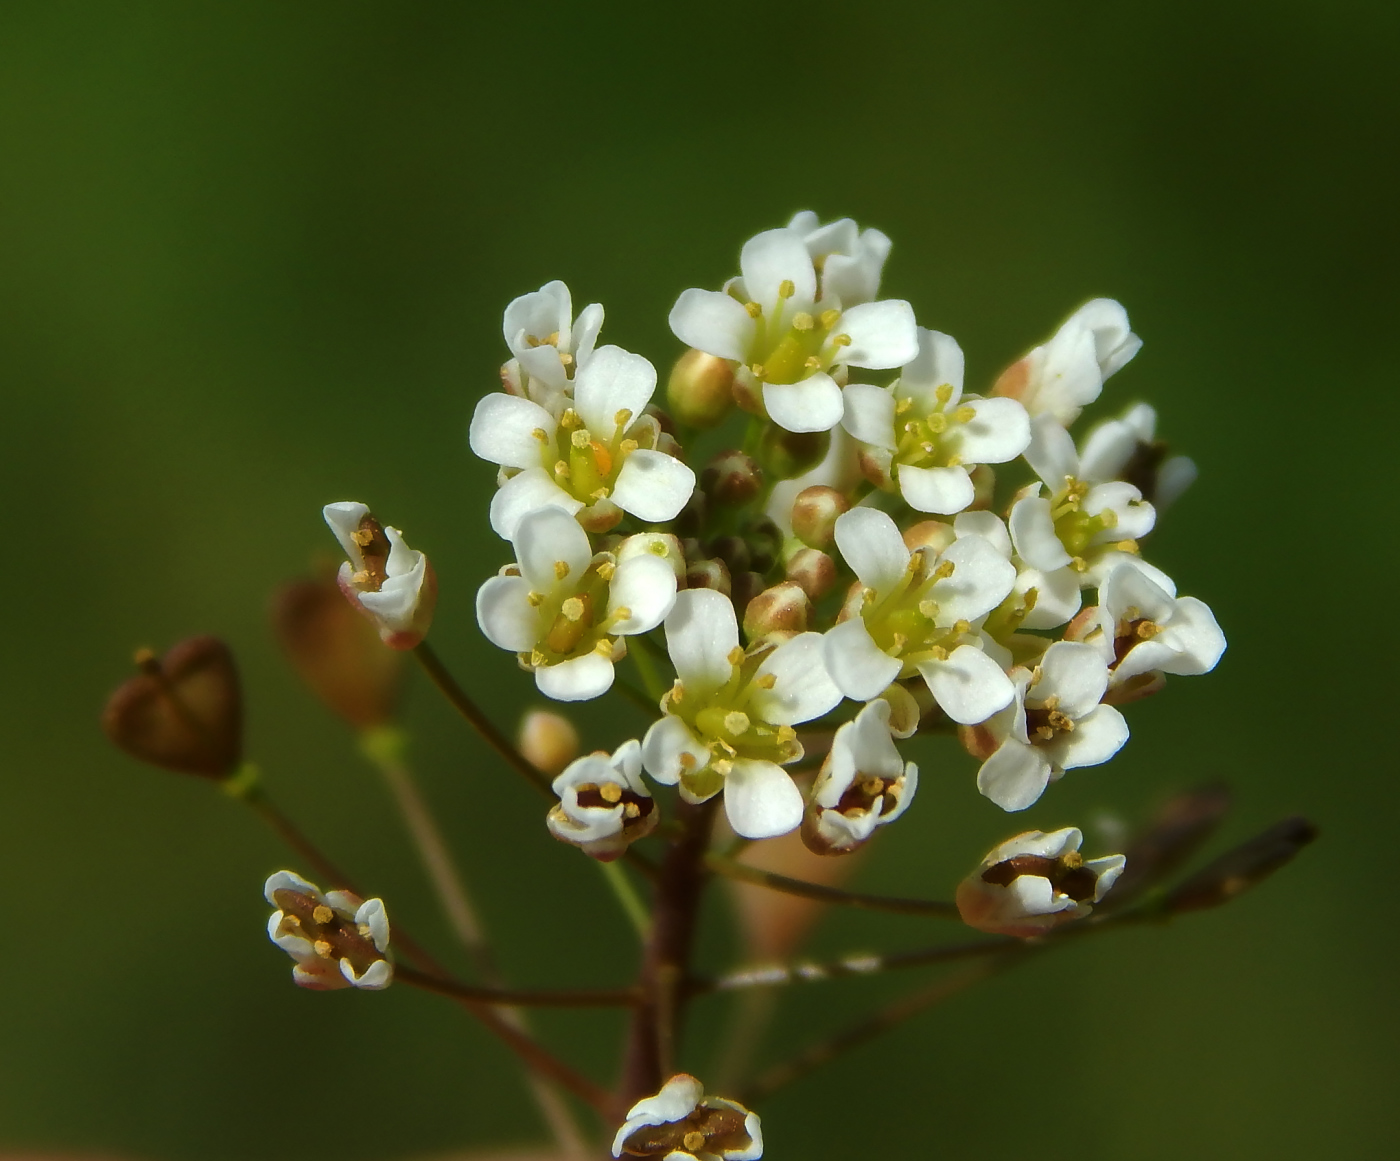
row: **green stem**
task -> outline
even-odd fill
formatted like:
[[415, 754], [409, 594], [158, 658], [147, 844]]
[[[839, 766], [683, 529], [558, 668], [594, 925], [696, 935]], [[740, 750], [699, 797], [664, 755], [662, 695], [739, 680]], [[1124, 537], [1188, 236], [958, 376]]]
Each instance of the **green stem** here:
[[941, 901], [921, 900], [857, 893], [791, 878], [712, 854], [704, 861], [711, 870], [726, 877], [784, 893], [828, 903], [865, 909], [950, 919], [961, 919], [956, 904]]
[[612, 891], [641, 941], [645, 943], [649, 934], [651, 923], [648, 911], [619, 862], [610, 861], [597, 863], [606, 883]]

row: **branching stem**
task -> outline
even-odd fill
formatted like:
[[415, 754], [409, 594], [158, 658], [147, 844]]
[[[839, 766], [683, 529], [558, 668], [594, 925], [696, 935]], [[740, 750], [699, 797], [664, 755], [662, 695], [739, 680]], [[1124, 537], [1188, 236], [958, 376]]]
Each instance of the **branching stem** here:
[[706, 865], [715, 872], [732, 879], [768, 888], [775, 891], [833, 904], [865, 909], [949, 919], [960, 919], [956, 905], [948, 902], [891, 897], [853, 892], [792, 878], [767, 871], [718, 855], [708, 855]]

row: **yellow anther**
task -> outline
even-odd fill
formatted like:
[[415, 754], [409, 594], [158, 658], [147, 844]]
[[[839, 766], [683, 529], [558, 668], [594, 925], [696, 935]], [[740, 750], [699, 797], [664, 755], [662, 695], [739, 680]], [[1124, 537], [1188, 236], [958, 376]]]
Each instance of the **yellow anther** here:
[[[907, 635], [899, 632], [895, 632], [892, 637], [891, 649], [895, 655], [901, 654], [908, 641]], [[936, 605], [934, 607], [936, 612]]]
[[548, 443], [548, 433], [542, 428], [534, 428], [531, 434], [533, 438], [542, 443]]
[[544, 602], [544, 595], [534, 591], [530, 591], [527, 595], [527, 602], [533, 607], [537, 608]]
[[1117, 542], [1114, 546], [1117, 550], [1135, 555], [1140, 553], [1140, 549], [1137, 541], [1132, 539]]
[[952, 418], [957, 422], [963, 424], [971, 422], [976, 416], [976, 410], [972, 407], [968, 405], [964, 405], [957, 408], [953, 413]]
[[795, 293], [795, 285], [793, 281], [785, 278], [780, 284], [778, 290], [778, 295], [780, 299], [787, 299], [792, 297]]
[[828, 330], [838, 322], [841, 316], [840, 312], [834, 309], [828, 309], [819, 316], [819, 320], [822, 328]]
[[757, 378], [762, 379], [766, 370], [761, 363], [753, 363], [750, 368], [751, 373]]
[[760, 674], [756, 679], [754, 683], [759, 689], [770, 690], [776, 685], [776, 676], [771, 673]]
[[369, 529], [358, 529], [351, 533], [351, 538], [353, 542], [362, 547], [366, 547], [373, 543], [374, 539], [374, 532]]
[[938, 611], [938, 606], [935, 601], [926, 598], [918, 603], [918, 610], [921, 615], [927, 619], [932, 620], [936, 618]]
[[727, 661], [732, 666], [739, 666], [742, 662], [744, 658], [744, 652], [741, 647], [736, 646], [727, 653]]
[[1056, 731], [1071, 732], [1075, 729], [1075, 722], [1065, 714], [1059, 711], [1054, 711], [1049, 714], [1048, 720], [1051, 727]]
[[853, 340], [848, 334], [842, 333], [832, 337], [831, 344], [839, 348], [851, 345]]
[[715, 761], [711, 764], [716, 773], [725, 778], [732, 771], [733, 763], [729, 758], [723, 758]]
[[599, 578], [605, 581], [610, 581], [615, 573], [616, 569], [616, 565], [609, 561], [603, 561], [596, 566], [596, 573]]
[[780, 742], [785, 743], [795, 741], [797, 736], [796, 731], [793, 727], [786, 725], [778, 726], [777, 735]]
[[1060, 856], [1059, 860], [1062, 866], [1069, 870], [1074, 870], [1080, 868], [1084, 862], [1082, 854], [1077, 851], [1068, 851]]
[[971, 628], [970, 622], [965, 619], [958, 619], [950, 629], [955, 634], [960, 635], [968, 633]]
[[587, 429], [580, 427], [572, 432], [570, 439], [572, 446], [576, 448], [581, 449], [588, 447], [592, 440], [591, 435]]
[[368, 923], [359, 923], [356, 929], [360, 936], [367, 939], [372, 939], [372, 929]]
[[878, 595], [877, 591], [871, 587], [865, 587], [862, 591], [862, 601], [867, 604], [872, 603], [877, 599]]
[[553, 570], [557, 579], [561, 580], [567, 577], [570, 571], [570, 566], [567, 562], [560, 560], [556, 560], [553, 565]]
[[595, 503], [599, 502], [607, 498], [609, 494], [607, 487], [601, 487], [594, 490], [590, 495], [590, 499]]
[[559, 357], [561, 365], [567, 367], [573, 364], [573, 356], [566, 352], [560, 352]]
[[1034, 609], [1038, 601], [1038, 587], [1031, 586], [1023, 595], [1023, 600], [1022, 611], [1027, 614]]
[[820, 370], [822, 362], [818, 356], [813, 355], [807, 357], [804, 361], [804, 368], [810, 370]]
[[799, 331], [808, 331], [813, 329], [815, 325], [815, 321], [812, 315], [806, 312], [799, 312], [793, 317], [792, 324], [793, 328]]
[[570, 472], [568, 465], [565, 461], [561, 460], [555, 463], [554, 468], [554, 474], [558, 477], [568, 479]]
[[934, 646], [929, 651], [931, 659], [939, 661], [945, 661], [948, 657], [948, 653], [947, 649], [941, 646]]
[[635, 802], [627, 802], [624, 806], [624, 816], [628, 819], [634, 819], [640, 816], [640, 806]]
[[730, 734], [736, 736], [746, 733], [750, 727], [750, 718], [742, 711], [734, 710], [727, 713], [724, 718], [724, 728]]
[[955, 388], [950, 384], [945, 383], [938, 386], [935, 390], [935, 398], [940, 405], [947, 405], [951, 400]]
[[731, 758], [737, 757], [738, 752], [734, 746], [725, 739], [721, 737], [715, 739], [715, 744], [726, 754]]
[[689, 752], [683, 751], [680, 755], [678, 760], [682, 770], [689, 771], [696, 767], [697, 761], [696, 756]]
[[1081, 573], [1087, 572], [1088, 564], [1083, 557], [1076, 556], [1070, 560], [1069, 567], [1075, 571]]
[[936, 451], [936, 447], [932, 442], [924, 441], [919, 446], [922, 452], [927, 455], [931, 455]]
[[585, 611], [585, 605], [582, 599], [576, 595], [567, 599], [562, 603], [561, 612], [569, 621], [578, 622], [583, 618]]
[[1033, 686], [1039, 683], [1043, 677], [1043, 667], [1038, 665], [1033, 668], [1029, 685]]
[[533, 649], [530, 655], [530, 663], [533, 667], [538, 668], [544, 666], [547, 660], [543, 652], [538, 649]]
[[760, 317], [762, 313], [762, 308], [757, 302], [746, 302], [744, 308], [749, 316], [756, 319]]
[[913, 406], [913, 402], [912, 398], [905, 396], [897, 400], [895, 409], [896, 415], [902, 415], [908, 412]]
[[684, 688], [682, 680], [676, 679], [670, 692], [670, 699], [672, 703], [679, 703], [683, 700], [684, 694]]
[[955, 566], [953, 561], [944, 559], [938, 564], [933, 573], [933, 580], [939, 580], [946, 579], [952, 576], [955, 570]]
[[559, 421], [559, 425], [566, 429], [571, 429], [580, 425], [581, 421], [576, 412], [571, 408], [567, 408], [562, 415]]
[[597, 784], [593, 782], [585, 782], [578, 785], [575, 789], [577, 794], [582, 795], [597, 791], [599, 789]]
[[628, 620], [632, 617], [632, 610], [627, 606], [619, 606], [610, 614], [609, 619], [610, 623], [616, 623]]
[[1162, 627], [1154, 622], [1149, 620], [1144, 620], [1137, 624], [1135, 631], [1137, 636], [1142, 639], [1146, 640], [1151, 638], [1162, 632]]
[[706, 1139], [704, 1134], [695, 1130], [686, 1133], [683, 1137], [681, 1142], [684, 1149], [689, 1152], [693, 1153], [699, 1150], [705, 1143]]
[[621, 787], [615, 782], [605, 782], [599, 788], [598, 793], [603, 800], [611, 804], [615, 804], [622, 799], [623, 792]]
[[328, 941], [322, 940], [318, 940], [313, 945], [314, 951], [320, 958], [327, 959], [331, 958], [332, 950], [332, 946]]
[[613, 651], [613, 643], [611, 638], [605, 637], [598, 641], [594, 647], [593, 652], [605, 658], [611, 659]]
[[1113, 508], [1108, 508], [1099, 513], [1097, 517], [1104, 529], [1111, 529], [1117, 526], [1119, 522], [1118, 514]]
[[625, 428], [631, 421], [633, 414], [631, 410], [626, 408], [622, 408], [617, 411], [614, 416], [614, 422], [618, 428]]
[[935, 412], [927, 417], [926, 423], [930, 432], [936, 435], [941, 434], [947, 429], [948, 423], [948, 416], [940, 412]]
[[620, 456], [625, 456], [629, 455], [639, 447], [638, 441], [634, 439], [625, 439], [620, 442], [619, 449]]
[[352, 574], [351, 579], [355, 585], [362, 585], [368, 583], [371, 578], [371, 574], [366, 570], [361, 570]]
[[334, 917], [334, 912], [330, 907], [324, 904], [320, 904], [313, 909], [312, 918], [317, 924], [324, 925], [330, 922]]
[[1057, 710], [1060, 703], [1060, 697], [1057, 695], [1052, 695], [1044, 700], [1042, 708], [1048, 711], [1053, 711]]
[[957, 467], [962, 465], [963, 461], [963, 457], [960, 455], [952, 455], [947, 458], [946, 467]]

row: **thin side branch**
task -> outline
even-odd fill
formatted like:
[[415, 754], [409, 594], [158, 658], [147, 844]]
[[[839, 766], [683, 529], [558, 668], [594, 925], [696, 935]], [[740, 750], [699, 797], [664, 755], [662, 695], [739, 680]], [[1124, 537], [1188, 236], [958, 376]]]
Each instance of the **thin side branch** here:
[[641, 1001], [641, 993], [634, 988], [604, 989], [519, 989], [470, 985], [400, 965], [395, 968], [395, 980], [450, 998], [477, 1003], [518, 1007], [584, 1008], [634, 1006]]
[[961, 919], [957, 907], [949, 902], [901, 898], [851, 892], [784, 876], [717, 855], [708, 855], [706, 865], [713, 871], [728, 878], [768, 888], [772, 890], [831, 904], [903, 914], [908, 914], [950, 919]]

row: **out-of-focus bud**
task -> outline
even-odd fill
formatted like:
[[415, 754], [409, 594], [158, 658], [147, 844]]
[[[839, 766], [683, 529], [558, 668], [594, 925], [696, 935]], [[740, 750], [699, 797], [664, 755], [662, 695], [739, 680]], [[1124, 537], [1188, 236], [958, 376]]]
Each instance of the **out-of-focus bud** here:
[[817, 601], [832, 588], [837, 578], [837, 569], [834, 559], [826, 553], [818, 549], [807, 547], [799, 550], [790, 557], [786, 566], [786, 578], [801, 587], [811, 600]]
[[990, 508], [993, 502], [996, 484], [996, 471], [991, 465], [981, 464], [971, 469], [969, 474], [974, 490], [974, 497], [968, 510], [984, 510]]
[[917, 789], [918, 769], [914, 763], [904, 763], [890, 733], [891, 703], [878, 699], [867, 704], [853, 720], [838, 727], [831, 748], [814, 783], [801, 828], [802, 839], [809, 849], [820, 855], [847, 855], [869, 840], [876, 828], [896, 820], [908, 807]]
[[955, 899], [963, 921], [980, 931], [1028, 938], [1042, 935], [1061, 923], [1088, 915], [1121, 874], [1126, 859], [1120, 854], [1087, 861], [1078, 853], [1083, 834], [1075, 827], [1052, 832], [1028, 831], [999, 845], [988, 854], [979, 868], [959, 885]]
[[402, 675], [402, 658], [399, 653], [385, 648], [373, 625], [345, 599], [333, 577], [292, 581], [275, 592], [271, 607], [271, 619], [275, 635], [299, 676], [331, 710], [362, 732], [388, 723], [393, 717]]
[[709, 544], [709, 554], [723, 561], [730, 570], [731, 575], [749, 571], [752, 564], [751, 553], [747, 541], [739, 536], [731, 535], [717, 538]]
[[941, 555], [957, 539], [953, 525], [934, 520], [926, 520], [913, 524], [902, 534], [905, 545], [911, 553], [923, 548], [929, 549], [933, 556]]
[[745, 538], [749, 546], [753, 570], [766, 574], [777, 562], [783, 543], [783, 534], [771, 520], [765, 517], [758, 520], [749, 526], [745, 532]]
[[623, 854], [629, 845], [653, 831], [661, 815], [642, 778], [641, 744], [635, 739], [625, 742], [611, 757], [601, 751], [575, 760], [553, 781], [552, 788], [561, 800], [547, 815], [547, 826], [555, 839], [575, 845], [600, 862], [610, 862]]
[[709, 502], [704, 493], [697, 489], [692, 495], [676, 518], [672, 521], [671, 526], [675, 533], [683, 538], [691, 538], [697, 536], [704, 526], [709, 506]]
[[[761, 886], [730, 880], [727, 884], [735, 901], [740, 928], [744, 936], [746, 956], [753, 963], [770, 963], [788, 959], [798, 950], [813, 927], [829, 905], [815, 900], [773, 891]], [[853, 858], [835, 859], [813, 854], [802, 842], [798, 832], [748, 845], [738, 859], [744, 864], [787, 877], [834, 887], [839, 886], [848, 879], [862, 860], [863, 852], [857, 849]]]
[[765, 589], [765, 582], [763, 576], [755, 571], [731, 573], [731, 584], [730, 599], [735, 609], [738, 620], [743, 621], [749, 603]]
[[670, 413], [683, 425], [704, 429], [714, 427], [726, 417], [733, 405], [734, 363], [692, 348], [679, 358], [672, 369], [667, 386], [667, 400]]
[[763, 476], [758, 464], [749, 456], [737, 450], [726, 450], [713, 457], [700, 476], [700, 489], [718, 505], [737, 507], [746, 504], [757, 497], [763, 486]]
[[548, 710], [534, 709], [526, 713], [522, 719], [517, 733], [517, 747], [522, 755], [538, 769], [551, 777], [559, 775], [578, 755], [581, 743], [577, 730], [569, 719], [560, 714]]
[[772, 636], [784, 639], [807, 630], [811, 611], [811, 602], [802, 588], [793, 582], [783, 581], [757, 594], [748, 604], [744, 612], [743, 626], [746, 639], [751, 643]]
[[299, 986], [314, 990], [329, 990], [354, 987], [366, 990], [383, 990], [393, 979], [393, 966], [387, 956], [390, 934], [386, 911], [380, 899], [363, 900], [348, 891], [321, 892], [318, 887], [288, 870], [273, 874], [265, 884], [265, 899], [276, 908], [268, 923], [269, 939], [294, 959], [293, 979]]
[[408, 548], [397, 529], [382, 526], [365, 505], [355, 502], [337, 502], [324, 507], [323, 516], [350, 559], [341, 566], [337, 581], [347, 599], [373, 621], [384, 643], [395, 650], [413, 649], [427, 633], [434, 612], [437, 588], [434, 572], [425, 554]]
[[679, 583], [683, 579], [686, 569], [686, 558], [681, 541], [670, 533], [642, 532], [627, 536], [614, 550], [616, 564], [620, 566], [634, 558], [642, 555], [658, 557], [669, 563]]
[[794, 500], [791, 521], [794, 534], [810, 548], [826, 549], [832, 543], [836, 519], [847, 511], [850, 506], [845, 496], [835, 489], [824, 485], [815, 485], [801, 491]]
[[776, 479], [790, 479], [803, 474], [822, 460], [830, 444], [828, 433], [793, 433], [779, 427], [775, 424], [769, 424], [762, 439], [760, 453], [772, 477]]
[[104, 731], [117, 746], [136, 758], [171, 771], [219, 779], [231, 777], [241, 764], [243, 721], [240, 684], [232, 655], [225, 643], [207, 635], [181, 641], [158, 660], [150, 650], [138, 651], [135, 662], [142, 671], [121, 685], [109, 698], [101, 718]]
[[709, 588], [717, 590], [727, 596], [731, 595], [731, 578], [729, 570], [723, 561], [715, 559], [701, 559], [690, 563], [687, 569], [685, 581], [685, 588]]
[[1231, 794], [1224, 785], [1207, 785], [1169, 799], [1125, 849], [1127, 864], [1114, 888], [1111, 904], [1117, 909], [1170, 874], [1190, 857], [1215, 830], [1231, 807]]
[[762, 1156], [763, 1144], [759, 1117], [733, 1100], [705, 1095], [702, 1083], [689, 1074], [678, 1074], [670, 1078], [659, 1092], [636, 1103], [629, 1111], [625, 1123], [616, 1133], [612, 1147], [613, 1158], [630, 1157], [664, 1158], [674, 1161], [755, 1161]]
[[1261, 834], [1225, 854], [1172, 890], [1164, 901], [1163, 908], [1169, 915], [1219, 906], [1261, 882], [1290, 861], [1300, 850], [1318, 837], [1319, 831], [1315, 825], [1300, 815], [1279, 822]]

